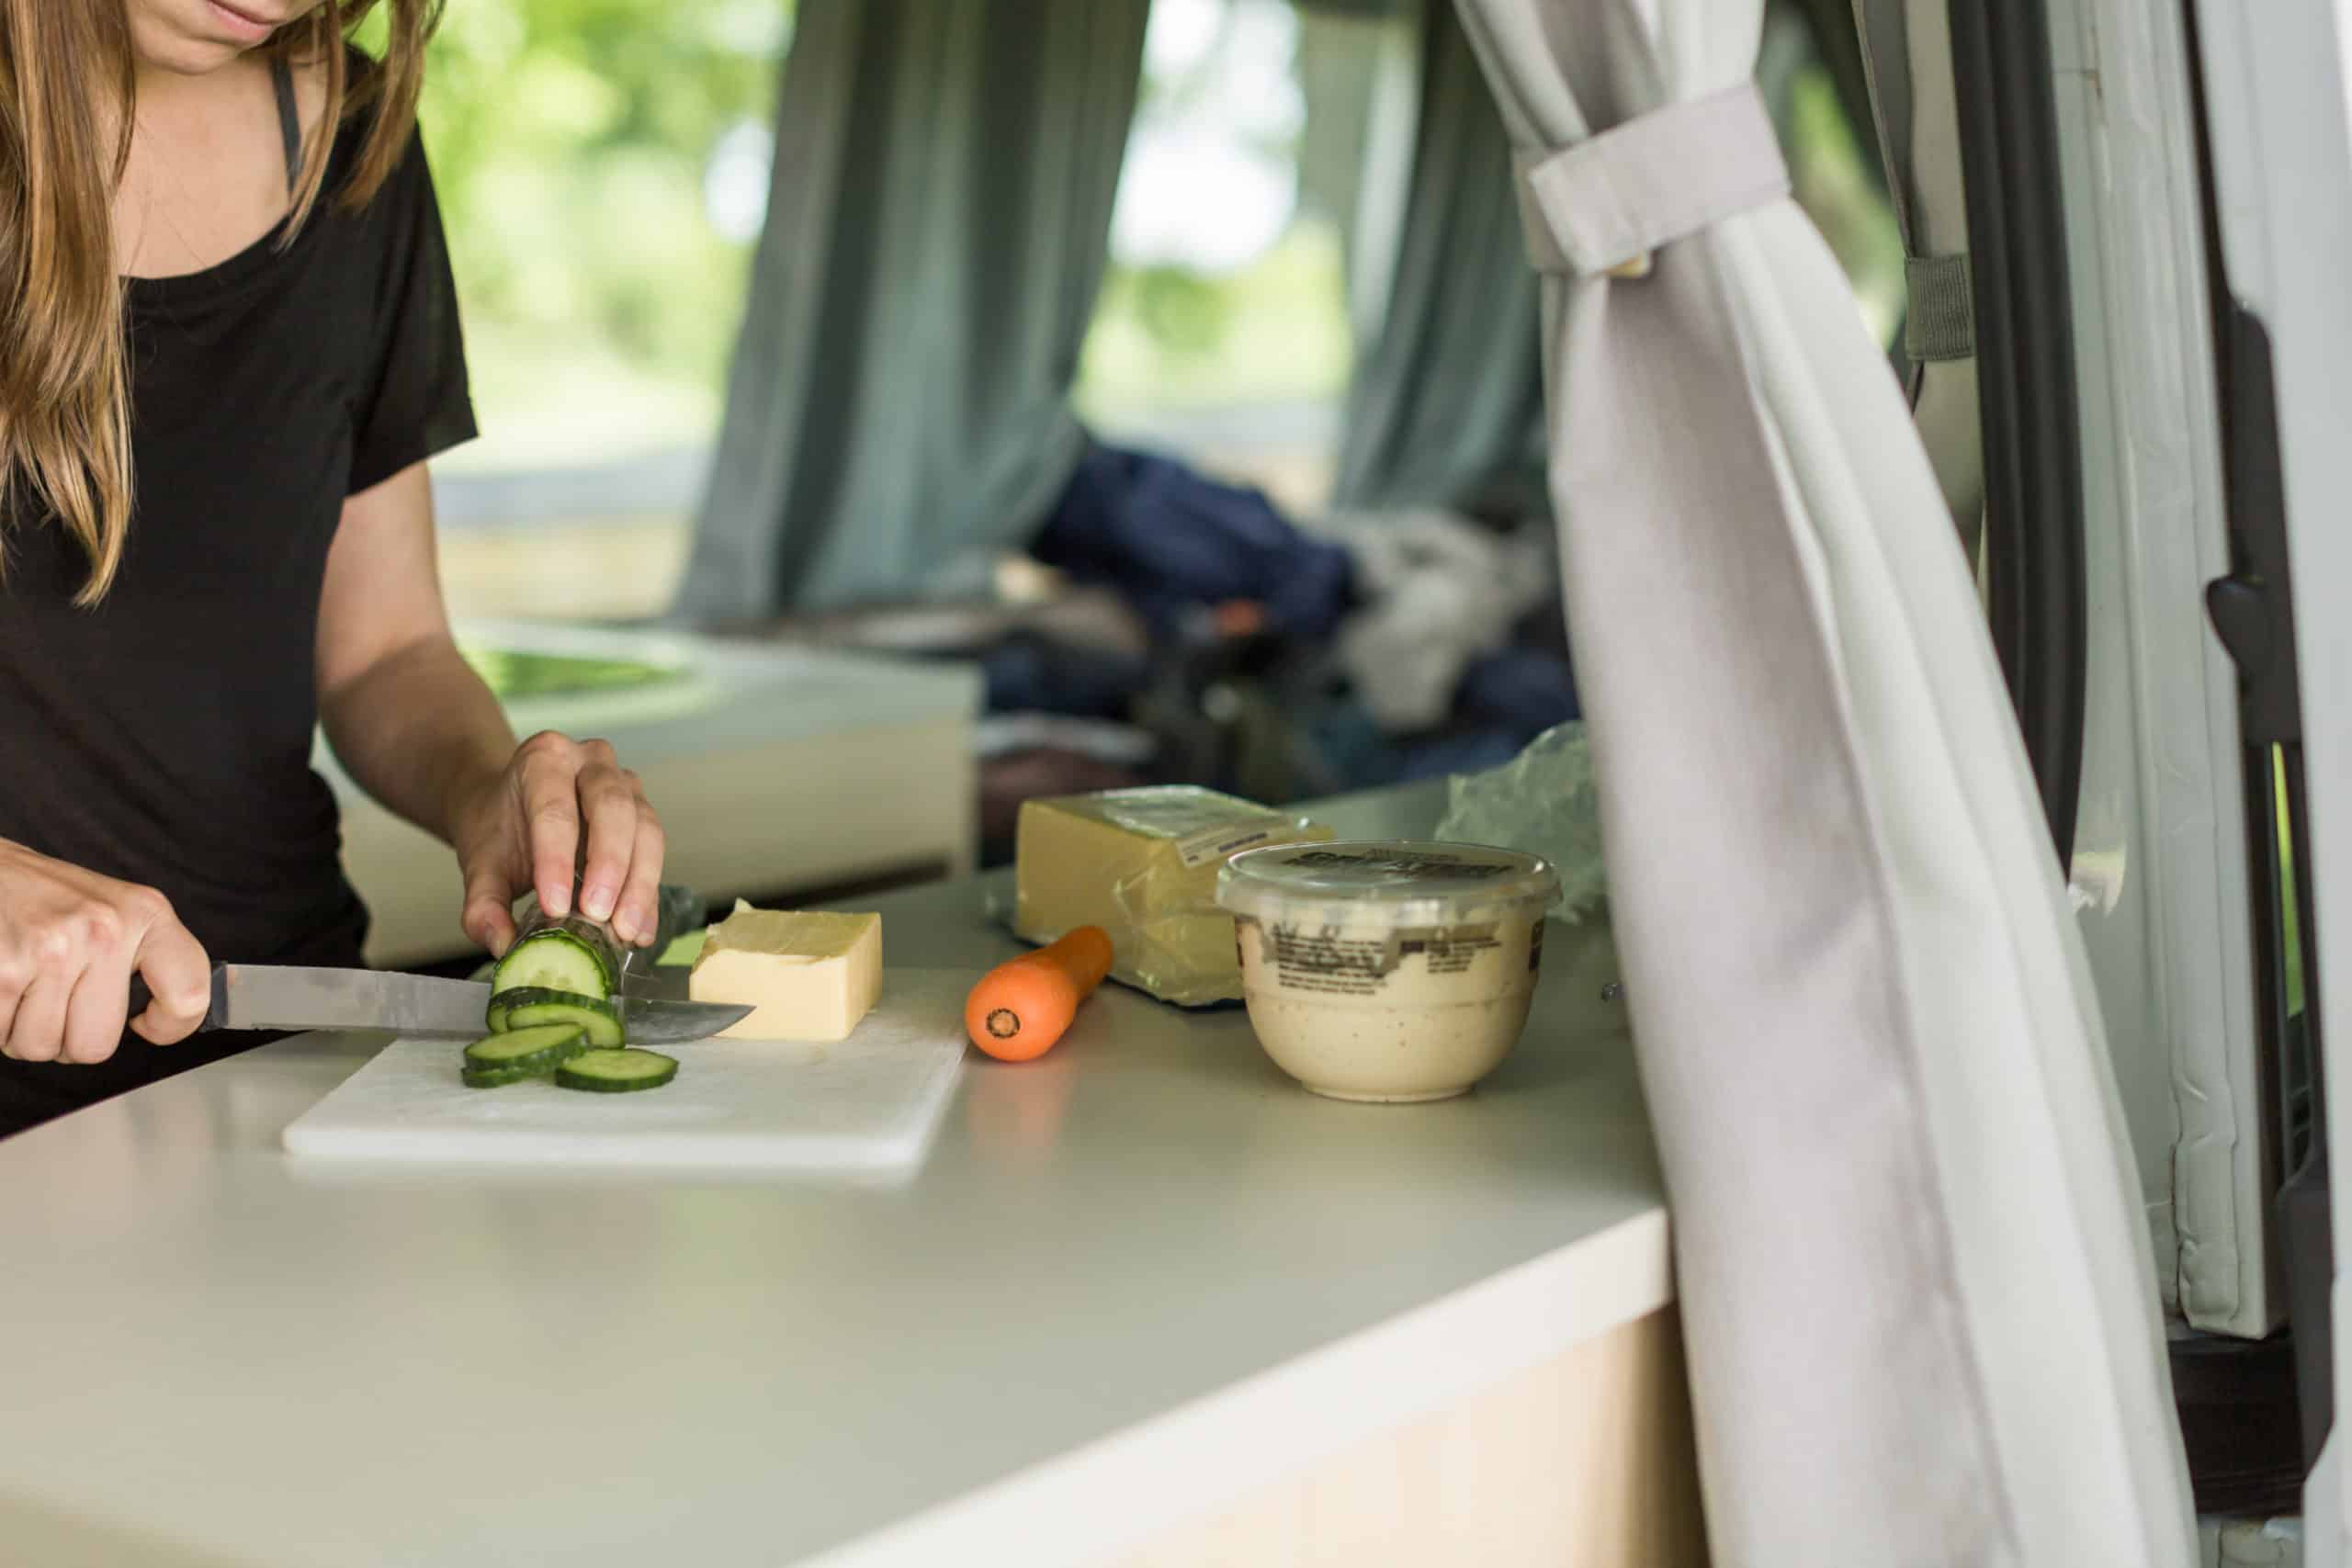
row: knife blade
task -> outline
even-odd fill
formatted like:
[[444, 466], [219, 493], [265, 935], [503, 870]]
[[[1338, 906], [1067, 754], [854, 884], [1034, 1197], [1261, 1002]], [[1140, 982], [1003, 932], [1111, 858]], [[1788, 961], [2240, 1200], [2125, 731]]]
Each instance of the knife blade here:
[[[218, 964], [212, 969], [210, 1006], [198, 1031], [390, 1030], [406, 1035], [472, 1039], [486, 1032], [485, 1015], [492, 991], [490, 983], [351, 969]], [[749, 1015], [749, 1006], [624, 997], [620, 999], [628, 1042], [640, 1044], [679, 1044], [707, 1039]], [[143, 981], [134, 976], [130, 996], [130, 1017], [144, 1010], [150, 996]]]

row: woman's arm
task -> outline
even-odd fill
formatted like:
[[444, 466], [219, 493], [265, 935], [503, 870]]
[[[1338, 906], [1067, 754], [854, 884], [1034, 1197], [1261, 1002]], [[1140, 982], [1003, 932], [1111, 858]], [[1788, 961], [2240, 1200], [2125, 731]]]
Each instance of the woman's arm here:
[[[531, 887], [552, 915], [569, 913], [574, 864], [582, 864], [582, 912], [610, 924], [623, 942], [651, 942], [663, 845], [662, 829], [634, 775], [620, 768], [607, 743], [542, 732], [518, 746], [496, 700], [455, 647], [440, 591], [426, 468], [421, 463], [348, 500], [328, 560], [319, 623], [317, 681], [322, 725], [336, 756], [354, 779], [386, 807], [442, 838], [456, 849], [464, 880], [463, 930], [494, 953], [513, 939], [512, 901]], [[579, 858], [582, 820], [587, 823], [585, 862]]]

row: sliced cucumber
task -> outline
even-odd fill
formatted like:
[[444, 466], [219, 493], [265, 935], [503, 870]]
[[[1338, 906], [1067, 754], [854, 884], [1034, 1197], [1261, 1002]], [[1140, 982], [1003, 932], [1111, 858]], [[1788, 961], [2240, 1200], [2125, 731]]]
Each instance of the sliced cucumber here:
[[495, 993], [491, 997], [486, 1012], [486, 1023], [492, 1032], [503, 1032], [512, 1027], [519, 1027], [508, 1016], [518, 1002], [526, 1005], [553, 1002], [571, 1004], [617, 1016], [620, 1005], [617, 1001], [603, 1000], [571, 992], [542, 987], [524, 987]]
[[559, 1087], [594, 1092], [628, 1092], [659, 1088], [675, 1078], [678, 1064], [674, 1058], [651, 1051], [634, 1049], [590, 1049], [558, 1065], [554, 1078]]
[[498, 964], [492, 985], [494, 994], [526, 988], [550, 989], [601, 1000], [611, 997], [616, 984], [609, 959], [590, 938], [560, 926], [537, 931], [517, 941]]
[[624, 1022], [618, 1002], [540, 987], [527, 987], [495, 994], [490, 1007], [490, 1027], [495, 1031], [516, 1031], [548, 1025], [573, 1025], [583, 1031], [589, 1047], [620, 1047], [625, 1042]]
[[583, 1029], [576, 1022], [562, 1022], [492, 1034], [467, 1046], [463, 1054], [463, 1078], [469, 1087], [489, 1088], [547, 1075], [589, 1048]]
[[481, 1089], [496, 1088], [535, 1079], [545, 1080], [550, 1074], [547, 1068], [511, 1068], [484, 1069], [469, 1066], [462, 1068], [461, 1078], [466, 1087]]

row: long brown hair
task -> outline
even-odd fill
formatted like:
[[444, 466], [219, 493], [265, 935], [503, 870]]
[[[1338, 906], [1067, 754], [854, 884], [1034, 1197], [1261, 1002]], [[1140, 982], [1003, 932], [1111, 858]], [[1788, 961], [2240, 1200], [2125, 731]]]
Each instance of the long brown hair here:
[[[116, 276], [110, 202], [130, 157], [135, 65], [125, 0], [0, 0], [0, 505], [15, 516], [44, 505], [84, 548], [91, 567], [76, 603], [94, 605], [110, 587], [123, 557], [133, 500], [123, 288]], [[345, 42], [379, 0], [328, 0], [282, 29], [267, 47], [290, 62], [320, 68], [325, 108], [305, 142], [288, 238], [321, 201], [338, 127], [364, 108], [375, 111], [335, 201], [350, 209], [366, 205], [401, 158], [413, 125], [425, 43], [437, 19], [441, 0], [382, 0], [389, 24], [382, 53], [352, 70]]]

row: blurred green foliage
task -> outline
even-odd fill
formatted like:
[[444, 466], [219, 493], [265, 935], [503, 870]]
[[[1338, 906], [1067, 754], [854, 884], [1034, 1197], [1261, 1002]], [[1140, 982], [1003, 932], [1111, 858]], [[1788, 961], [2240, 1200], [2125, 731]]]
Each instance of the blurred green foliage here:
[[[780, 61], [791, 37], [794, 0], [454, 0], [433, 47], [423, 116], [460, 289], [484, 441], [456, 456], [462, 466], [561, 463], [710, 440], [742, 303], [752, 244], [715, 229], [705, 203], [711, 153], [736, 127], [772, 123]], [[1346, 215], [1309, 200], [1271, 250], [1236, 273], [1213, 277], [1170, 267], [1110, 266], [1083, 356], [1077, 399], [1089, 414], [1341, 399], [1354, 354], [1345, 303]], [[1854, 277], [1874, 324], [1890, 329], [1901, 299], [1901, 248], [1826, 74], [1815, 66], [1797, 81], [1792, 141], [1798, 193]], [[1300, 68], [1311, 86], [1310, 118], [1340, 150], [1361, 146], [1369, 35], [1307, 31]], [[1145, 95], [1182, 92], [1186, 83], [1149, 81]]]
[[1811, 217], [1850, 279], [1869, 326], [1882, 343], [1892, 344], [1901, 318], [1905, 290], [1904, 244], [1891, 209], [1863, 160], [1878, 158], [1874, 140], [1865, 145], [1868, 132], [1851, 125], [1828, 70], [1816, 62], [1802, 69], [1794, 78], [1788, 152], [1793, 196]]
[[[1304, 16], [1286, 66], [1303, 91], [1304, 121], [1287, 135], [1265, 130], [1247, 139], [1258, 152], [1300, 166], [1300, 202], [1286, 228], [1265, 252], [1232, 272], [1208, 273], [1176, 265], [1109, 261], [1083, 352], [1074, 398], [1083, 416], [1109, 427], [1150, 421], [1155, 412], [1280, 403], [1338, 403], [1344, 396], [1355, 353], [1346, 304], [1347, 211], [1361, 168], [1374, 47], [1383, 29], [1413, 25], [1402, 17], [1371, 20]], [[1138, 117], [1215, 100], [1232, 62], [1213, 49], [1184, 70], [1164, 73], [1147, 66], [1139, 95]], [[1236, 17], [1227, 0], [1221, 23], [1229, 37]]]
[[706, 434], [741, 312], [751, 244], [720, 235], [705, 211], [705, 171], [713, 150], [733, 127], [771, 122], [780, 58], [790, 33], [792, 0], [460, 0], [449, 6], [431, 51], [422, 117], [459, 284], [488, 446], [526, 461], [635, 434], [661, 446], [671, 433]]
[[1345, 307], [1344, 263], [1340, 236], [1331, 223], [1301, 217], [1267, 253], [1236, 273], [1215, 277], [1171, 266], [1109, 266], [1083, 353], [1075, 397], [1083, 415], [1114, 425], [1148, 416], [1151, 411], [1305, 401], [1335, 401], [1344, 394], [1354, 351]]

